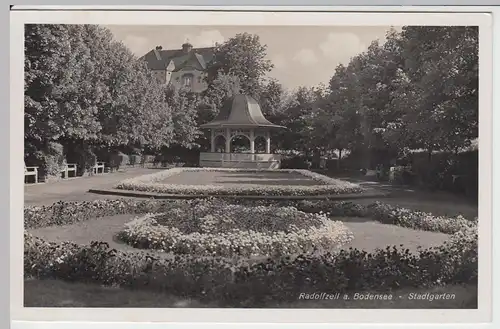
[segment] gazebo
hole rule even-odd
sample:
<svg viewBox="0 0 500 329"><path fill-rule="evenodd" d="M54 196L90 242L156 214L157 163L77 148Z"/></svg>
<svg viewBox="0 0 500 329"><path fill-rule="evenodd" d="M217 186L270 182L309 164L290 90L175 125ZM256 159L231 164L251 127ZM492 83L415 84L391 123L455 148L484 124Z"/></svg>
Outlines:
<svg viewBox="0 0 500 329"><path fill-rule="evenodd" d="M271 123L265 118L257 101L253 98L247 95L237 94L225 102L218 115L214 120L201 126L201 129L210 129L210 143L211 147L210 152L200 152L200 167L209 167L242 168L267 169L279 169L281 159L279 155L271 154L271 140L270 133L271 129L284 128L284 127ZM249 140L250 144L250 148L249 153L238 153L231 149L231 144L233 139L238 136L242 136ZM265 153L256 153L255 148L255 141L259 138L265 139ZM224 152L216 150L216 143L217 139L224 139L225 143Z"/></svg>

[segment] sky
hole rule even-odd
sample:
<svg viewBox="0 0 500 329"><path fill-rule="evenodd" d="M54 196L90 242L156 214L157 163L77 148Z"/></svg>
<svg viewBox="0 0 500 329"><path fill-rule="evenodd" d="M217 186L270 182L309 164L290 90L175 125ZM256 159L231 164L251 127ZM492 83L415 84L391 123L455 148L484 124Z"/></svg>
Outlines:
<svg viewBox="0 0 500 329"><path fill-rule="evenodd" d="M110 29L116 40L122 41L135 55L141 56L160 44L165 49L180 49L182 44L188 40L194 47L209 47L217 43L223 42L239 33L245 32L259 35L261 44L267 45L267 57L275 66L268 76L278 80L285 88L294 89L300 86L312 87L322 83L327 85L337 65L349 63L350 58L366 50L372 41L377 40L384 42L386 32L392 27L388 26L243 26L120 26L105 26Z"/></svg>

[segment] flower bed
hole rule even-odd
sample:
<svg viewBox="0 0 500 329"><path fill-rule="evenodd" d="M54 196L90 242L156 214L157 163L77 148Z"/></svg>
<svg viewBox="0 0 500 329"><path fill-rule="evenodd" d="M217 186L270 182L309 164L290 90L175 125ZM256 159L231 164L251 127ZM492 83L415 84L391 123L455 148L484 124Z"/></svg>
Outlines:
<svg viewBox="0 0 500 329"><path fill-rule="evenodd" d="M349 216L374 216L381 222L433 230L456 231L444 245L412 253L402 247L390 247L370 253L355 249L323 253L307 253L297 256L274 257L250 261L245 257L234 259L184 254L169 258L151 254L145 251L129 252L113 250L106 244L97 242L87 245L48 242L25 233L24 250L24 273L26 277L50 278L162 291L181 296L212 300L229 305L258 305L268 299L285 300L295 300L300 293L323 291L341 292L374 290L378 291L406 287L425 287L450 284L476 283L478 267L477 221L465 221L442 217L432 217L428 214L410 211L377 203L367 206L344 202L293 202L301 212L329 211L332 215ZM30 228L74 223L98 217L127 213L144 214L151 212L172 214L173 219L180 214L175 209L193 209L197 204L189 201L168 201L121 199L86 202L61 202L45 207L25 207L25 227ZM206 221L203 230L207 232L219 232L225 220L212 219ZM241 226L259 231L259 222L249 223ZM301 219L310 218L302 214L292 218L298 226ZM280 206L291 206L292 201L282 202ZM311 216L311 223L324 217ZM191 229L180 224L178 228L185 231ZM216 201L228 207L230 201Z"/></svg>
<svg viewBox="0 0 500 329"><path fill-rule="evenodd" d="M317 250L332 250L352 240L352 234L342 222L329 220L325 214L312 214L299 211L293 207L260 206L256 207L249 207L238 205L231 205L204 201L192 207L182 205L163 214L149 214L135 219L126 225L125 229L119 233L118 237L123 241L135 247L147 249L155 249L176 254L187 254L229 256L279 256L313 252Z"/></svg>
<svg viewBox="0 0 500 329"><path fill-rule="evenodd" d="M317 255L307 254L292 258L270 258L250 264L243 260L236 263L224 258L183 255L172 258L161 258L141 252L127 252L112 250L107 244L94 242L90 245L82 246L71 243L53 243L25 234L24 271L26 277L48 278L97 283L166 292L171 294L203 300L216 300L222 304L258 306L267 300L294 301L300 293L310 293L320 291L350 292L357 291L383 291L405 287L428 287L452 284L477 283L477 228L469 228L453 235L449 241L440 247L425 249L414 255L401 247L394 247L369 253L355 249Z"/></svg>
<svg viewBox="0 0 500 329"><path fill-rule="evenodd" d="M390 205L379 202L375 202L368 205L364 205L343 201L339 202L325 201L319 201L315 202L307 201L301 201L297 203L297 209L308 212L324 212L332 216L363 217L369 217L384 224L390 224L415 229L452 234L467 228L477 226L477 218L470 220L460 215L455 217L438 216L428 213Z"/></svg>
<svg viewBox="0 0 500 329"><path fill-rule="evenodd" d="M63 225L67 225L103 217L124 214L142 214L150 212L159 212L168 211L173 205L183 201L171 200L167 201L127 199L123 198L114 200L108 199L89 201L60 201L48 206L24 206L24 229L33 229L50 226Z"/></svg>
<svg viewBox="0 0 500 329"><path fill-rule="evenodd" d="M296 207L300 211L310 213L317 213L322 212L335 217L369 217L382 223L396 225L410 228L452 234L465 228L477 226L477 218L470 220L460 216L455 217L435 216L429 213L393 206L378 202L368 205L364 205L342 201L297 201L293 200L275 201L251 200L229 200L223 201L219 199L221 206L235 202L244 205L253 206L264 205ZM24 211L24 228L29 229L57 225L66 225L97 218L122 214L140 214L169 212L173 209L185 206L193 207L197 202L182 200L148 200L124 199L65 202L58 202L48 206L25 206Z"/></svg>
<svg viewBox="0 0 500 329"><path fill-rule="evenodd" d="M310 178L318 183L318 185L304 186L281 185L241 186L230 187L221 185L197 185L165 184L160 182L166 179L182 172L252 172L256 173L269 172L277 172L277 170L262 170L223 168L173 168L156 173L132 178L123 181L117 184L114 188L118 189L167 194L176 194L191 195L195 194L212 195L247 195L260 196L264 195L268 196L285 195L319 195L360 193L364 190L359 185L344 181L332 178L306 170L294 169L288 169L280 170L278 172L297 173Z"/></svg>

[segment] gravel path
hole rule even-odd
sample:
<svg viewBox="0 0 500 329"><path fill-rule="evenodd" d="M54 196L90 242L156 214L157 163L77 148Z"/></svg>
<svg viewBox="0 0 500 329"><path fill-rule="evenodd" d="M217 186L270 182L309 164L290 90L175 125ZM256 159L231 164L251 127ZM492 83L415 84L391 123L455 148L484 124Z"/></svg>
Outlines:
<svg viewBox="0 0 500 329"><path fill-rule="evenodd" d="M106 196L90 193L87 191L92 188L111 188L120 181L126 179L142 175L153 173L159 171L154 169L141 168L129 168L125 171L96 175L96 176L72 178L58 182L24 185L24 199L25 205L46 205L61 201L89 201L98 199L113 198L117 196Z"/></svg>

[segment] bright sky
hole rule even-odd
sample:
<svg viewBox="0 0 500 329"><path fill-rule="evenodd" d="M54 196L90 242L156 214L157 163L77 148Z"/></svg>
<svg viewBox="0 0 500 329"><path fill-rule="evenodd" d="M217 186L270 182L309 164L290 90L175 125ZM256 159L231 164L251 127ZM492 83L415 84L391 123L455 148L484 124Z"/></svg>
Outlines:
<svg viewBox="0 0 500 329"><path fill-rule="evenodd" d="M160 45L165 49L179 49L187 39L195 47L208 47L232 37L238 33L246 32L259 35L262 44L267 44L267 56L275 66L269 76L279 80L284 87L291 89L301 86L311 87L323 83L327 84L334 72L336 66L341 63L347 64L350 58L365 50L373 40L379 39L383 42L386 32L391 28L387 26L326 27L322 26L315 27L293 26L131 26L116 26L105 26L110 29L117 40L121 41L134 53L138 56L142 56L156 46Z"/></svg>

